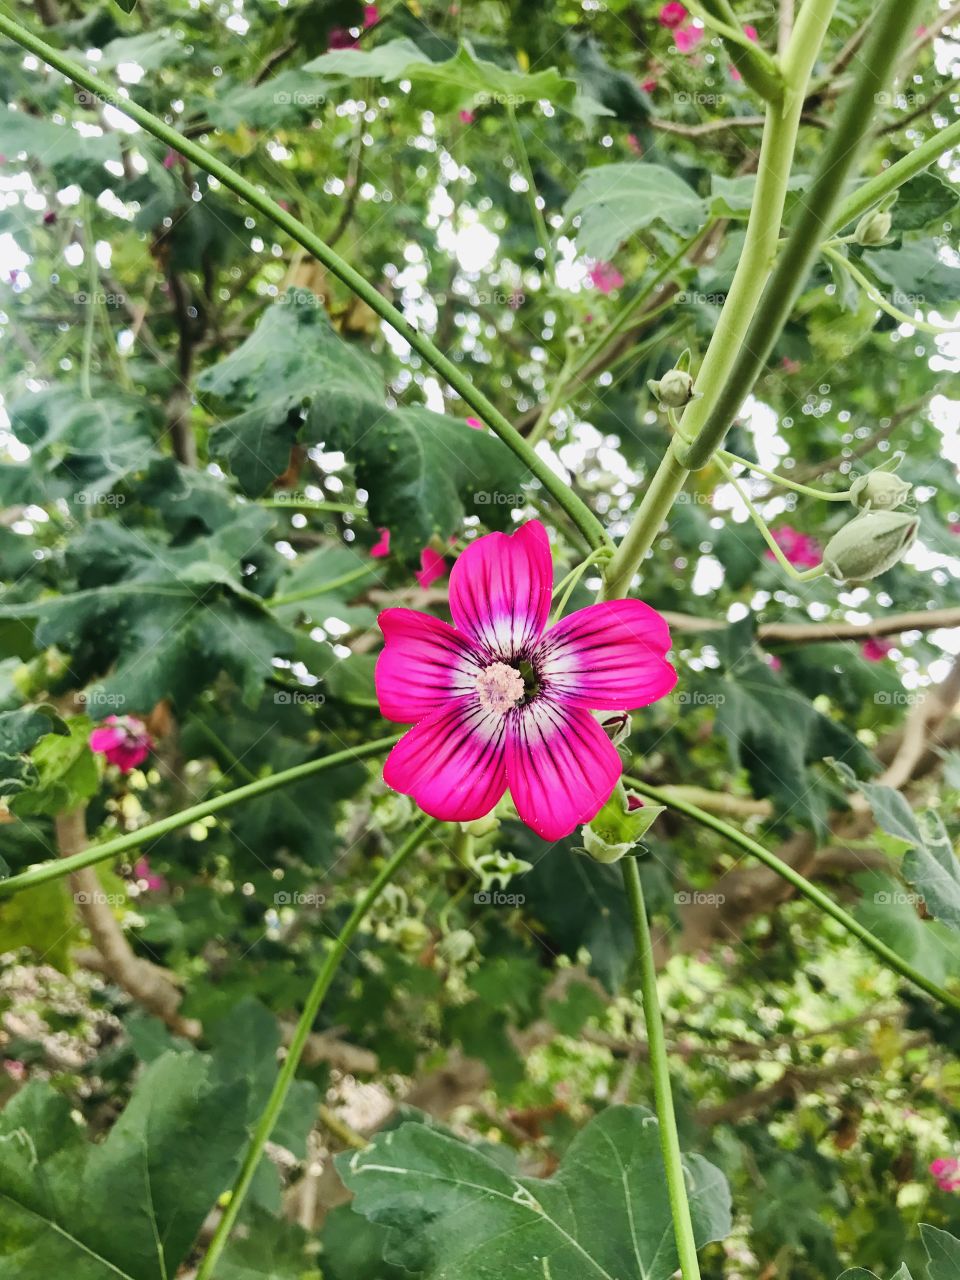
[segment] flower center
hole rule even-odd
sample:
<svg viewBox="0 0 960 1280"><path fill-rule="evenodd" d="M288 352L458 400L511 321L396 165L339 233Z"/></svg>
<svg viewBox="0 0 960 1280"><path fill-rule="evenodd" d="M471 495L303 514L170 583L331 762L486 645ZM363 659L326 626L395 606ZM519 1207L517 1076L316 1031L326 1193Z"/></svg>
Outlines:
<svg viewBox="0 0 960 1280"><path fill-rule="evenodd" d="M477 677L476 687L481 705L484 709L500 714L504 714L520 702L525 693L525 685L523 675L513 667L501 662L494 662L483 670Z"/></svg>

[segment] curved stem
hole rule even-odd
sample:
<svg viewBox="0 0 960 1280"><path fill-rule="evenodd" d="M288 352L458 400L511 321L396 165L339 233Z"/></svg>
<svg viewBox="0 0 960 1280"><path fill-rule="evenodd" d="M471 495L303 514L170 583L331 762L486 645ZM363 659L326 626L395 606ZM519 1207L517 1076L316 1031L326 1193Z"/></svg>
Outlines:
<svg viewBox="0 0 960 1280"><path fill-rule="evenodd" d="M687 1194L675 1112L672 1097L665 1035L657 988L656 970L641 881L636 858L629 856L621 860L623 878L630 909L632 927L640 974L640 982L660 1140L682 1280L700 1280L700 1272Z"/></svg>
<svg viewBox="0 0 960 1280"><path fill-rule="evenodd" d="M210 1280L238 1216L263 1154L264 1148L278 1120L293 1081L314 1022L333 979L361 923L385 887L392 880L409 856L420 844L435 824L435 819L427 818L409 835L379 872L354 908L320 967L306 1000L282 1065L266 1105L259 1119L222 1216L197 1274L197 1280Z"/></svg>
<svg viewBox="0 0 960 1280"><path fill-rule="evenodd" d="M367 577L378 571L381 567L376 562L363 565L326 582L286 594L272 597L266 603L271 608L297 603L306 600L319 597Z"/></svg>
<svg viewBox="0 0 960 1280"><path fill-rule="evenodd" d="M835 249L828 245L823 248L824 255L839 268L847 273L864 291L869 300L890 317L919 331L935 336L957 332L958 325L940 326L908 314L886 300L877 286L847 258Z"/></svg>
<svg viewBox="0 0 960 1280"><path fill-rule="evenodd" d="M824 575L826 571L822 564L806 571L799 571L792 565L779 545L769 527L747 492L727 464L723 456L723 451L718 451L715 460L724 477L733 487L747 508L752 520L767 544L768 548L782 569L795 581L807 581Z"/></svg>
<svg viewBox="0 0 960 1280"><path fill-rule="evenodd" d="M50 882L78 870L130 852L169 833L240 803L345 764L386 753L403 736L398 734L343 750L328 756L292 767L201 802L125 835L89 847L81 853L34 866L21 873L0 881L0 901L22 889Z"/></svg>
<svg viewBox="0 0 960 1280"><path fill-rule="evenodd" d="M738 464L764 477L776 485L822 501L850 501L849 491L833 492L818 489L789 479L728 451L720 449L716 456L728 463Z"/></svg>
<svg viewBox="0 0 960 1280"><path fill-rule="evenodd" d="M633 777L623 779L626 785L687 816L721 835L757 859L789 883L805 898L833 919L868 948L888 967L949 1007L960 1011L960 996L955 996L925 976L867 929L819 888L781 859L732 825L668 791L650 785Z"/></svg>
<svg viewBox="0 0 960 1280"><path fill-rule="evenodd" d="M274 499L258 499L256 505L271 509L288 509L292 511L310 511L349 514L362 517L367 516L366 508L355 504L321 500L272 498Z"/></svg>
<svg viewBox="0 0 960 1280"><path fill-rule="evenodd" d="M127 97L122 97L109 85L14 20L0 13L0 31L104 102L114 107L214 177L298 242L407 341L513 451L576 524L592 548L610 541L599 519L537 453L504 416L434 344L407 321L403 314L389 303L378 290L297 218L203 147Z"/></svg>

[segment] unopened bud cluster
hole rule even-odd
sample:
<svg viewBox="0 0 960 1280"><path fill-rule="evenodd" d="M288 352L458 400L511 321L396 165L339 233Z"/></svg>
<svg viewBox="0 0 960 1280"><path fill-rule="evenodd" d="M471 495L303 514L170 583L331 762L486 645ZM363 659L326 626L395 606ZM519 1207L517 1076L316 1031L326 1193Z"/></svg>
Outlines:
<svg viewBox="0 0 960 1280"><path fill-rule="evenodd" d="M860 514L831 538L823 552L823 563L828 573L835 578L845 581L865 581L877 577L898 563L917 537L919 521L915 511L898 509L910 498L912 485L895 474L899 456L891 466L878 468L854 480L849 492L851 502L860 510Z"/></svg>

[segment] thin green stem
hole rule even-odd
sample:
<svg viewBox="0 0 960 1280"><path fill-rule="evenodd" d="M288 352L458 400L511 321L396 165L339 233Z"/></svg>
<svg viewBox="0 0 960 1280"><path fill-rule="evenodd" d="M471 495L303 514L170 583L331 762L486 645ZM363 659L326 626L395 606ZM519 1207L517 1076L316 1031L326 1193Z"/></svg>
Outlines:
<svg viewBox="0 0 960 1280"><path fill-rule="evenodd" d="M929 167L948 151L960 145L960 120L933 134L931 138L890 166L877 176L862 184L855 192L840 203L828 225L831 231L836 232L856 220L912 178Z"/></svg>
<svg viewBox="0 0 960 1280"><path fill-rule="evenodd" d="M96 256L96 242L92 227L91 207L92 203L89 196L85 196L82 203L83 217L83 243L88 284L81 359L80 378L81 392L85 400L92 400L92 365L93 341L96 318L95 298L99 290L99 274Z"/></svg>
<svg viewBox="0 0 960 1280"><path fill-rule="evenodd" d="M639 965L640 983L661 1146L678 1256L683 1280L699 1280L700 1273L692 1221L689 1207L675 1112L672 1098L666 1042L657 988L656 969L641 880L636 858L629 856L621 860L623 879L630 910L635 949Z"/></svg>
<svg viewBox="0 0 960 1280"><path fill-rule="evenodd" d="M10 17L0 13L0 32L127 117L207 172L299 243L406 340L521 460L577 526L592 547L610 541L601 523L590 509L536 452L495 406L473 384L468 376L417 329L369 282L297 218L207 150L135 102L118 94L112 87Z"/></svg>
<svg viewBox="0 0 960 1280"><path fill-rule="evenodd" d="M562 616L568 602L581 577L588 567L609 554L605 547L594 551L570 572L554 590L554 595L561 591L562 593L554 612L552 622L556 623Z"/></svg>
<svg viewBox="0 0 960 1280"><path fill-rule="evenodd" d="M960 996L954 995L926 977L862 925L818 887L759 843L724 820L673 794L631 777L623 779L626 785L679 812L721 835L757 859L794 887L802 896L822 910L867 947L887 966L939 1001L956 1010L960 1010Z"/></svg>
<svg viewBox="0 0 960 1280"><path fill-rule="evenodd" d="M726 450L718 450L717 457L728 463L738 464L765 477L776 485L819 500L850 502L849 491L833 492L818 489L789 479Z"/></svg>
<svg viewBox="0 0 960 1280"><path fill-rule="evenodd" d="M428 817L412 832L380 870L354 908L323 961L308 995L283 1062L266 1105L258 1121L223 1214L197 1273L197 1280L210 1280L230 1235L263 1155L264 1149L277 1122L294 1079L314 1022L337 971L359 927L385 887L389 884L409 857L428 835L436 820Z"/></svg>
<svg viewBox="0 0 960 1280"><path fill-rule="evenodd" d="M342 765L386 753L403 736L398 734L346 749L328 756L292 767L203 801L134 831L90 847L77 854L36 865L21 873L0 881L0 900L11 896L22 889L50 882L82 869L128 853L177 830L227 809L248 799L252 799Z"/></svg>
<svg viewBox="0 0 960 1280"><path fill-rule="evenodd" d="M721 36L732 59L747 85L764 100L778 108L782 107L787 89L782 72L776 60L767 51L747 37L729 0L703 0L702 5L692 0L688 8Z"/></svg>
<svg viewBox="0 0 960 1280"><path fill-rule="evenodd" d="M531 215L543 255L545 266L552 279L555 272L555 261L550 233L542 210L538 202L538 193L529 157L522 135L513 103L507 102L507 112L511 136L515 152L515 158L519 164L527 187L527 198L531 211Z"/></svg>
<svg viewBox="0 0 960 1280"><path fill-rule="evenodd" d="M721 381L697 382L705 398L684 415L684 433L693 440L682 452L683 464L692 471L707 465L763 369L807 279L840 202L841 193L862 149L865 136L864 122L872 118L877 96L885 87L904 35L914 18L920 0L883 0L872 22L870 34L858 60L858 72L852 88L844 97L812 182L804 197L796 224L769 279L764 278L762 293L745 315L746 331ZM806 15L821 0L808 0L801 10L794 40ZM802 86L788 73L788 81L798 97L797 109L802 106ZM785 68L791 55L788 49Z"/></svg>
<svg viewBox="0 0 960 1280"><path fill-rule="evenodd" d="M823 576L826 571L823 565L802 572L797 570L789 561L777 542L769 527L745 489L734 475L724 459L721 450L714 456L717 465L728 482L732 485L747 508L751 518L763 537L770 551L785 573L794 580L800 582Z"/></svg>
<svg viewBox="0 0 960 1280"><path fill-rule="evenodd" d="M274 608L320 597L367 577L379 571L381 566L374 562L359 567L327 582L282 595L274 596L266 602L269 607Z"/></svg>
<svg viewBox="0 0 960 1280"><path fill-rule="evenodd" d="M901 323L909 325L918 331L939 336L957 331L958 325L939 326L927 321L918 319L901 310L886 300L877 286L847 258L835 249L828 245L823 247L824 255L846 273L863 289L870 301L892 318Z"/></svg>
<svg viewBox="0 0 960 1280"><path fill-rule="evenodd" d="M349 514L363 517L367 514L365 508L354 504L322 500L273 498L257 500L257 505L272 509L288 509L292 511L311 511Z"/></svg>

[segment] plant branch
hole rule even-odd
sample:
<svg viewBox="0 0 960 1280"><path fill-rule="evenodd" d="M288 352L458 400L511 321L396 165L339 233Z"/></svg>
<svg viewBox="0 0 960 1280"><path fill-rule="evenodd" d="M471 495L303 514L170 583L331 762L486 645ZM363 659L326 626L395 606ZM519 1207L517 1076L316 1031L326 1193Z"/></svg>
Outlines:
<svg viewBox="0 0 960 1280"><path fill-rule="evenodd" d="M0 31L102 101L138 123L147 132L162 141L214 177L294 239L396 331L439 374L518 457L568 515L592 547L603 545L609 538L597 517L458 367L404 317L379 291L313 232L259 188L245 179L204 147L184 135L145 108L118 93L112 87L16 21L0 13Z"/></svg>
<svg viewBox="0 0 960 1280"><path fill-rule="evenodd" d="M259 1119L241 1168L208 1250L197 1273L197 1280L210 1280L238 1216L263 1154L264 1148L276 1124L293 1081L313 1025L329 987L363 920L385 887L390 883L407 859L427 836L435 824L435 819L425 818L383 866L351 913L321 965L307 998L285 1058L267 1103Z"/></svg>

